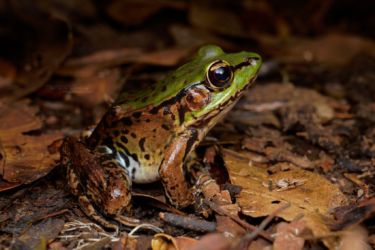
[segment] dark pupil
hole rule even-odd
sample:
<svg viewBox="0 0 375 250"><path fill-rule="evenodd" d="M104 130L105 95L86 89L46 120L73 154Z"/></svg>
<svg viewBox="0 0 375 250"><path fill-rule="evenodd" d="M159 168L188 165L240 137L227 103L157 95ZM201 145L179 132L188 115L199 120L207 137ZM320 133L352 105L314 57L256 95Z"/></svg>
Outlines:
<svg viewBox="0 0 375 250"><path fill-rule="evenodd" d="M227 67L222 66L224 67L220 67L214 70L213 75L213 84L217 85L221 85L226 84L229 79L231 74L230 69L231 68Z"/></svg>

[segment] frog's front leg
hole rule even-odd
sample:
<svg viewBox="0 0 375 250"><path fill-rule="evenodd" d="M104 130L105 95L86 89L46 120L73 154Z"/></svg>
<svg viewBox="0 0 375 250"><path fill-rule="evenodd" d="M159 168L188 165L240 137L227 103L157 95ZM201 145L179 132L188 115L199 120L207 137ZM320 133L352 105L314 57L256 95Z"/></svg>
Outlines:
<svg viewBox="0 0 375 250"><path fill-rule="evenodd" d="M185 159L198 143L197 142L197 131L193 130L189 130L188 132L182 135L176 137L168 147L165 153L164 159L159 169L159 174L165 190L165 192L170 202L175 206L179 208L188 206L188 205L192 204L193 198L192 193L188 186L187 182L184 175L184 163Z"/></svg>

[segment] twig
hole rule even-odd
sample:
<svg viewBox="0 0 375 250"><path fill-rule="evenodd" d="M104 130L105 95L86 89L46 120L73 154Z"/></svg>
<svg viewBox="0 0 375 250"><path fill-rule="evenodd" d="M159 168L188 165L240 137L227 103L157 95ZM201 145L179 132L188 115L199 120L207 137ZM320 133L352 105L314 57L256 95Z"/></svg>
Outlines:
<svg viewBox="0 0 375 250"><path fill-rule="evenodd" d="M200 219L187 216L183 216L170 213L159 213L159 217L166 222L172 224L172 225L181 227L187 229L200 232L212 232L216 230L216 223L207 221Z"/></svg>
<svg viewBox="0 0 375 250"><path fill-rule="evenodd" d="M277 214L286 209L289 207L290 207L290 203L288 203L280 207L266 217L258 227L252 232L245 235L238 244L243 246L247 249L249 243L259 235L260 235L260 232L263 232L267 225L275 218Z"/></svg>
<svg viewBox="0 0 375 250"><path fill-rule="evenodd" d="M227 216L244 228L247 230L254 231L256 231L258 228L242 220L237 216L229 213L224 209L217 205L217 204L206 199L203 201L213 210L217 213L223 215ZM267 233L262 230L261 230L257 233L265 239L271 242L273 242L273 239L270 234Z"/></svg>
<svg viewBox="0 0 375 250"><path fill-rule="evenodd" d="M58 216L65 213L70 213L72 212L68 209L64 209L54 212L50 213L46 215L41 216L32 221L32 223L33 223L43 220L57 216Z"/></svg>

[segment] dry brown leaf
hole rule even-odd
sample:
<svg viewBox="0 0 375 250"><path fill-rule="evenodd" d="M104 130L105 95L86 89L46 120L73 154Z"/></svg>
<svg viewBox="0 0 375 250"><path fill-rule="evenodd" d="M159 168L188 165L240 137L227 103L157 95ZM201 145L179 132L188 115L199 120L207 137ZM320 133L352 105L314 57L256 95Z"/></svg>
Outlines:
<svg viewBox="0 0 375 250"><path fill-rule="evenodd" d="M200 239L199 240L196 244L191 247L186 249L193 250L202 250L200 249L209 250L225 250L230 249L230 243L231 245L230 239L229 239L218 233L210 233L212 234L207 234Z"/></svg>
<svg viewBox="0 0 375 250"><path fill-rule="evenodd" d="M342 230L350 226L357 225L368 219L373 218L375 217L375 196L371 197L362 201L357 205L353 206L349 206L340 208L337 208L336 215L335 217L338 218L337 222L331 226L332 230Z"/></svg>
<svg viewBox="0 0 375 250"><path fill-rule="evenodd" d="M152 53L145 53L137 58L132 59L134 62L151 64L155 65L168 66L175 66L181 59L186 57L192 53L192 51L196 48L192 47L189 47L185 48L172 48L154 52Z"/></svg>
<svg viewBox="0 0 375 250"><path fill-rule="evenodd" d="M175 237L165 234L156 234L152 242L152 249L155 250L198 250L202 249L209 250L222 250L229 249L230 245L230 241L221 234L215 233L210 233L212 234L207 234L201 238L202 239L197 240L193 238L183 236Z"/></svg>
<svg viewBox="0 0 375 250"><path fill-rule="evenodd" d="M122 63L129 62L130 58L136 58L143 53L139 48L121 48L117 49L96 51L90 54L79 57L71 58L66 61L63 66L58 69L57 74L64 76L89 77L95 73L105 68L111 67L122 64Z"/></svg>
<svg viewBox="0 0 375 250"><path fill-rule="evenodd" d="M341 241L338 250L353 250L351 249L360 250L369 250L374 249L370 246L371 242L369 241L368 234L368 230L364 227L359 225L355 225L348 228L344 230L341 236Z"/></svg>
<svg viewBox="0 0 375 250"><path fill-rule="evenodd" d="M151 242L152 250L184 250L191 249L191 247L195 244L196 244L197 240L192 238L183 236L175 237L172 236L167 234L161 233L157 234L155 234L154 237Z"/></svg>
<svg viewBox="0 0 375 250"><path fill-rule="evenodd" d="M73 98L83 105L90 107L94 107L99 104L103 102L113 102L113 98L115 98L121 87L121 83L122 79L121 74L119 69L114 69L110 70L106 70L92 76L86 77L77 78L72 84L71 93L78 98Z"/></svg>
<svg viewBox="0 0 375 250"><path fill-rule="evenodd" d="M310 39L304 39L298 38L292 39L287 43L284 41L278 41L274 37L258 36L257 37L266 48L278 59L288 63L314 62L318 64L320 63L335 66L345 65L356 55L360 53L369 54L375 57L375 44L372 40L357 36L341 34L329 34L325 36L320 37L314 40Z"/></svg>
<svg viewBox="0 0 375 250"><path fill-rule="evenodd" d="M329 212L332 208L348 203L345 197L337 187L321 176L315 173L304 170L289 164L288 171L282 171L269 175L266 167L249 166L248 160L229 150L224 150L224 159L232 184L241 186L243 189L236 199L244 214L254 217L266 216L272 213L279 207L290 203L290 207L277 214L287 221L291 221L303 213L304 217L302 219L313 232L317 236L328 235L330 231L328 224L333 219ZM303 180L302 184L293 186L293 187L283 191L272 190L269 183L276 183L282 180ZM332 238L325 238L324 243L332 249L338 243Z"/></svg>
<svg viewBox="0 0 375 250"><path fill-rule="evenodd" d="M235 237L244 235L246 232L246 230L241 226L235 222L230 218L228 216L218 215L218 214L215 216L217 225L216 228L217 231L220 232L224 233L233 237L234 238Z"/></svg>
<svg viewBox="0 0 375 250"><path fill-rule="evenodd" d="M21 242L22 245L29 247L29 249L46 249L48 241L51 241L55 239L63 228L64 224L64 220L60 219L50 219L42 222L36 225L34 225L29 228L16 239Z"/></svg>
<svg viewBox="0 0 375 250"><path fill-rule="evenodd" d="M273 250L302 250L304 246L305 241L301 235L305 229L305 223L302 221L294 221L296 222L287 223L283 222L278 224L277 226L277 230L275 240L273 244Z"/></svg>
<svg viewBox="0 0 375 250"><path fill-rule="evenodd" d="M203 29L209 30L218 33L226 35L243 36L249 35L245 31L243 25L240 21L240 16L235 12L229 10L228 6L224 6L219 4L208 4L201 1L192 1L189 13L189 19L192 24Z"/></svg>
<svg viewBox="0 0 375 250"><path fill-rule="evenodd" d="M16 74L17 70L15 66L9 62L1 58L0 59L0 89L7 88L9 88L16 77Z"/></svg>
<svg viewBox="0 0 375 250"><path fill-rule="evenodd" d="M10 94L16 97L20 97L31 93L43 85L52 75L57 68L71 51L73 42L69 24L63 20L46 13L34 5L26 1L7 1L3 8L6 12L7 17L0 26L0 40L4 43L0 49L0 55L7 55L2 58L2 64L4 67L4 62L12 65L16 70L16 74L8 73L8 79L12 80L13 85L9 85L0 92L6 97ZM7 50L5 54L3 50Z"/></svg>
<svg viewBox="0 0 375 250"><path fill-rule="evenodd" d="M35 135L27 135L26 132L37 130L41 128L42 124L41 120L36 115L38 109L31 106L27 100L23 100L9 105L0 104L0 173L3 179L10 182L14 182L29 183L47 174L55 165L59 159L60 155L57 149L57 145L53 145L53 142L62 137L61 132L56 132L49 134Z"/></svg>
<svg viewBox="0 0 375 250"><path fill-rule="evenodd" d="M139 237L136 237L130 236L126 233L123 233L119 241L113 242L112 247L112 249L124 249L131 250L138 249L138 245L140 241L143 241L143 244L147 244L150 245L150 243L148 240L146 241L143 236ZM147 250L149 248L148 246Z"/></svg>
<svg viewBox="0 0 375 250"><path fill-rule="evenodd" d="M59 69L57 73L64 76L71 76L88 77L103 69L120 65L126 63L140 63L164 66L174 66L184 58L191 54L191 52L195 49L194 45L186 48L173 48L157 51L152 53L143 51L138 48L125 48L109 50L104 50L80 57L70 59Z"/></svg>

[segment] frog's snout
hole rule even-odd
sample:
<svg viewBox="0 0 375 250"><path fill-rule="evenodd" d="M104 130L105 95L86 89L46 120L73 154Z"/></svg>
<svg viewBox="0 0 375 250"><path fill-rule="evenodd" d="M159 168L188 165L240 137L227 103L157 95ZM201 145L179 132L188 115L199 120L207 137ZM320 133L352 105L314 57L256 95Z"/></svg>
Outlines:
<svg viewBox="0 0 375 250"><path fill-rule="evenodd" d="M261 60L260 56L249 56L251 57L247 57L245 61L250 65L255 66L261 62Z"/></svg>

